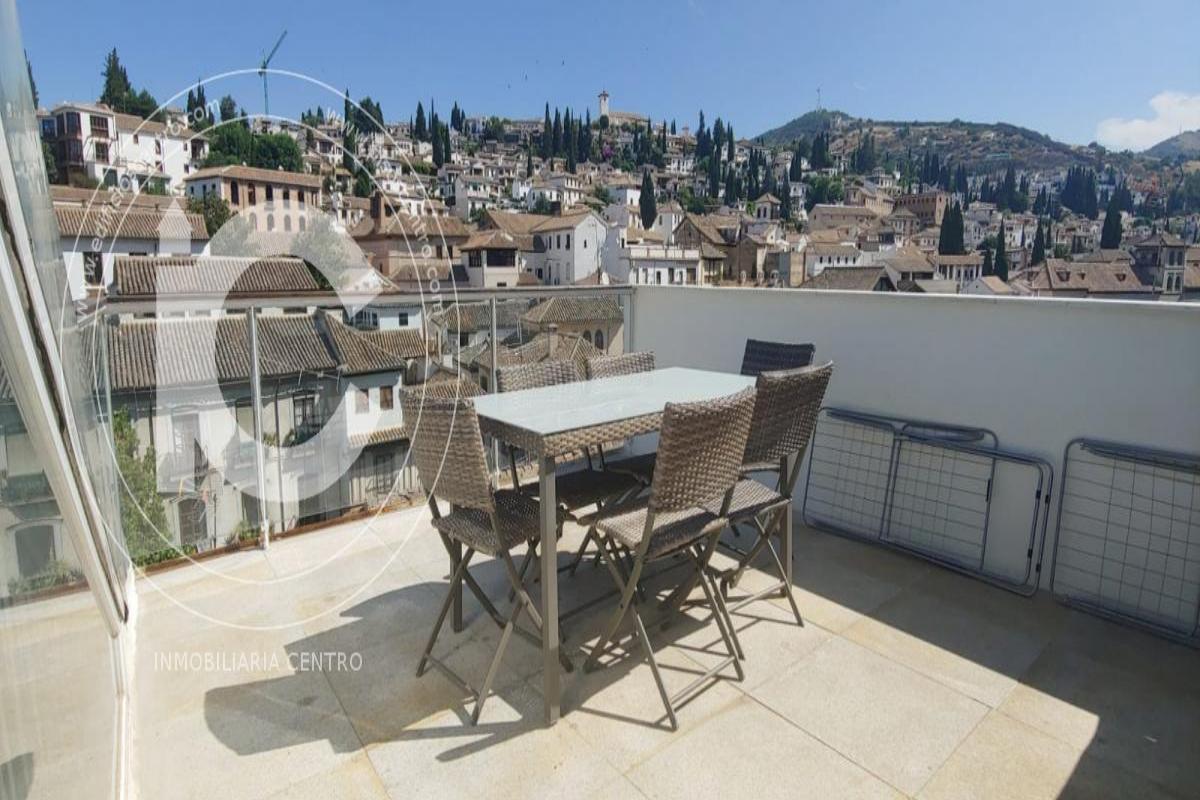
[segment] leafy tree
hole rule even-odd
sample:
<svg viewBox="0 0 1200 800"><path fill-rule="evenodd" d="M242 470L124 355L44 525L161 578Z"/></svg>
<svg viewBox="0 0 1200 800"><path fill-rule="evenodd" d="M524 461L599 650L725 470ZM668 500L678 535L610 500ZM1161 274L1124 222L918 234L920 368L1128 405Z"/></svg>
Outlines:
<svg viewBox="0 0 1200 800"><path fill-rule="evenodd" d="M42 146L42 153L48 182L54 184L59 183L60 177L58 170L57 163L54 153L49 143L43 140L41 144Z"/></svg>
<svg viewBox="0 0 1200 800"><path fill-rule="evenodd" d="M219 113L221 122L229 122L237 118L237 106L235 101L231 95L226 94L219 100Z"/></svg>
<svg viewBox="0 0 1200 800"><path fill-rule="evenodd" d="M651 228L658 215L656 203L654 183L647 169L643 174L639 203L641 220L645 229Z"/></svg>
<svg viewBox="0 0 1200 800"><path fill-rule="evenodd" d="M211 238L229 220L231 213L228 203L218 195L214 193L198 197L189 197L187 204L187 212L203 216L207 233Z"/></svg>
<svg viewBox="0 0 1200 800"><path fill-rule="evenodd" d="M240 164L267 169L282 169L294 172L302 171L302 158L298 143L287 134L254 133L246 126L235 124L218 126L209 133L209 154L205 162L205 166L222 166L232 164Z"/></svg>
<svg viewBox="0 0 1200 800"><path fill-rule="evenodd" d="M809 187L806 193L806 209L810 211L817 204L841 202L844 194L843 185L840 178L821 175L809 175L805 180Z"/></svg>
<svg viewBox="0 0 1200 800"><path fill-rule="evenodd" d="M113 435L117 466L122 478L121 507L121 523L129 556L137 563L147 555L172 547L165 537L168 529L165 505L157 490L156 454L153 445L147 445L143 454L138 455L138 438L127 411L123 409L113 413Z"/></svg>
<svg viewBox="0 0 1200 800"><path fill-rule="evenodd" d="M1100 247L1104 249L1116 249L1120 245L1122 234L1121 214L1116 193L1114 193L1108 204L1102 229Z"/></svg>

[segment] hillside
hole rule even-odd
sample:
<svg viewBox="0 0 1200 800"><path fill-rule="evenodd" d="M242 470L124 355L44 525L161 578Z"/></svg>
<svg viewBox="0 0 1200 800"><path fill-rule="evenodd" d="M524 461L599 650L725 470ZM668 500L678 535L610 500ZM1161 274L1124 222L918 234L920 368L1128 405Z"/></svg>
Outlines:
<svg viewBox="0 0 1200 800"><path fill-rule="evenodd" d="M1145 155L1168 160L1183 156L1190 159L1200 158L1200 130L1186 131L1165 140L1144 151Z"/></svg>
<svg viewBox="0 0 1200 800"><path fill-rule="evenodd" d="M839 130L849 123L854 122L854 118L842 111L819 109L807 112L783 125L760 134L756 139L760 139L768 146L784 145L801 137L811 139L816 133L828 130Z"/></svg>
<svg viewBox="0 0 1200 800"><path fill-rule="evenodd" d="M856 118L839 111L811 111L757 137L767 146L784 146L802 135L809 138L819 130L831 130L831 151L835 153L852 151L861 132L869 131L874 135L877 152L936 152L944 160L965 164L969 170L982 171L1012 165L1026 169L1050 169L1093 160L1096 154L1088 148L1069 145L1032 130L1005 123L987 124L955 120L947 122L927 121L881 121Z"/></svg>

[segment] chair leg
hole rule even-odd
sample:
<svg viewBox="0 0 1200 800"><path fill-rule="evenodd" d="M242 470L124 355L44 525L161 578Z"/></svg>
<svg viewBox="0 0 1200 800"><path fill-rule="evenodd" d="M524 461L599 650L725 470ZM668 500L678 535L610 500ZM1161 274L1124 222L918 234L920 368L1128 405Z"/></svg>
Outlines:
<svg viewBox="0 0 1200 800"><path fill-rule="evenodd" d="M568 569L568 574L574 576L579 565L586 555L588 544L594 540L594 529L589 527L584 539L574 557Z"/></svg>
<svg viewBox="0 0 1200 800"><path fill-rule="evenodd" d="M636 589L636 582L629 580L618 565L619 561L607 539L602 538L601 542L609 552L604 562L609 568L612 579L621 592L621 597L616 610L605 627L601 636L584 664L584 672L590 672L595 669L601 656L606 652L615 635L631 606Z"/></svg>
<svg viewBox="0 0 1200 800"><path fill-rule="evenodd" d="M778 554L772 545L768 542L767 549L770 553L780 575L784 595L787 599L790 605L798 625L803 627L804 623L793 593L793 587L791 583L787 578L787 572Z"/></svg>
<svg viewBox="0 0 1200 800"><path fill-rule="evenodd" d="M502 556L518 605L524 606L538 635L539 643L544 634L544 629L541 616L524 586L522 577L513 564L510 554L506 552ZM560 646L559 660L565 671L570 672L574 671L574 666ZM560 645L562 640L562 633L560 629Z"/></svg>
<svg viewBox="0 0 1200 800"><path fill-rule="evenodd" d="M711 584L711 577L707 574L705 565L701 563L701 559L696 560L699 583L713 611L713 615L729 655L733 657L733 663L739 681L744 680L744 673L740 663L745 657L736 634L736 629L720 595Z"/></svg>
<svg viewBox="0 0 1200 800"><path fill-rule="evenodd" d="M636 600L630 610L633 617L638 638L645 652L672 730L677 732L678 724L674 708L664 683L647 633L637 608L638 604Z"/></svg>
<svg viewBox="0 0 1200 800"><path fill-rule="evenodd" d="M450 585L434 626L420 660L416 672L417 677L421 677L426 669L438 636L461 585L463 574L473 554L472 550L468 549L465 556L460 560L450 580Z"/></svg>
<svg viewBox="0 0 1200 800"><path fill-rule="evenodd" d="M525 606L522 601L514 606L506 622L495 654L490 665L483 684L477 695L474 711L471 718L472 725L477 725L485 702L489 695L493 681L507 647L510 638L516 626L516 622Z"/></svg>

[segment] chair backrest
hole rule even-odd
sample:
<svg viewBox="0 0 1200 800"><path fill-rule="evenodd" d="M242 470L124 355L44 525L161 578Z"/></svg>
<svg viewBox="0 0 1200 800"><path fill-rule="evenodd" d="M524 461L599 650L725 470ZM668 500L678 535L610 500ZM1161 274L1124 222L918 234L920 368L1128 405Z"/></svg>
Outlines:
<svg viewBox="0 0 1200 800"><path fill-rule="evenodd" d="M455 506L494 512L494 501L478 418L472 400L422 396L418 389L403 392L402 405L405 423L411 432L410 450L423 487L427 494Z"/></svg>
<svg viewBox="0 0 1200 800"><path fill-rule="evenodd" d="M586 364L587 379L594 379L621 376L651 371L655 369L655 358L653 352L634 352L616 355L604 355L587 359Z"/></svg>
<svg viewBox="0 0 1200 800"><path fill-rule="evenodd" d="M497 391L502 393L580 381L579 367L572 361L548 360L540 362L502 367L497 369Z"/></svg>
<svg viewBox="0 0 1200 800"><path fill-rule="evenodd" d="M747 388L737 393L713 400L690 403L667 403L663 417L649 503L651 511L673 511L702 506L720 499L738 480L754 407L755 389Z"/></svg>
<svg viewBox="0 0 1200 800"><path fill-rule="evenodd" d="M802 455L812 437L818 415L833 369L833 362L828 362L822 365L782 371L765 372L759 375L756 382L757 391L752 422L744 456L744 465L774 463L786 456L797 453Z"/></svg>
<svg viewBox="0 0 1200 800"><path fill-rule="evenodd" d="M755 376L767 371L788 370L811 365L815 351L814 345L747 339L740 374Z"/></svg>

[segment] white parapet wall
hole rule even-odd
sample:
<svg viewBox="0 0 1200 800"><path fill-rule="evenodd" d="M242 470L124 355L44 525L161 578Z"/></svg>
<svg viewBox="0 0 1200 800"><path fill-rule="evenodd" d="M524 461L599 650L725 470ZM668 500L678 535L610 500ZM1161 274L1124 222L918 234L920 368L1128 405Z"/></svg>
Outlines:
<svg viewBox="0 0 1200 800"><path fill-rule="evenodd" d="M991 429L1003 447L1046 458L1060 474L1065 446L1079 436L1200 453L1200 305L1184 304L767 289L638 286L632 304L632 349L655 351L660 364L737 371L747 338L814 343L817 361L833 360L837 367L826 398L826 405ZM1052 517L1042 588L1054 542ZM1019 541L995 544L1017 551Z"/></svg>

